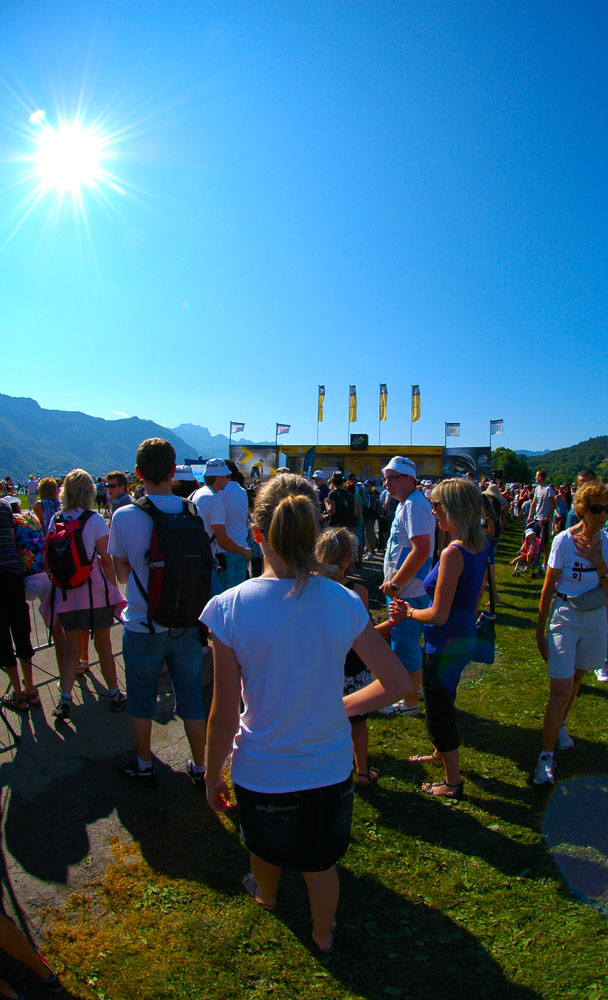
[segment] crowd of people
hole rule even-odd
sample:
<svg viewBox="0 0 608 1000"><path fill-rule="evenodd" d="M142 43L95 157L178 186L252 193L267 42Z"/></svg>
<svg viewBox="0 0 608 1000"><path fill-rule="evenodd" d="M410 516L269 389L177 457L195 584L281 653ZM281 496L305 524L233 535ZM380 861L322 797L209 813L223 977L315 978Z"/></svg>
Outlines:
<svg viewBox="0 0 608 1000"><path fill-rule="evenodd" d="M243 890L264 908L272 911L283 866L302 871L309 895L313 940L322 955L334 950L339 887L336 863L348 847L353 801L353 764L358 787L379 780L379 770L368 762L367 714L377 710L393 716L417 716L422 695L430 748L409 758L441 769L440 780L421 785L423 794L455 800L464 795L455 704L461 673L479 654L479 628L496 618L495 550L509 517L521 525L522 541L513 572L544 572L536 639L549 673L549 695L534 783L555 782L555 750L573 747L566 720L584 674L592 669L605 681L608 577L608 489L587 469L580 471L574 497L566 485L556 492L539 468L535 487L461 478L420 482L412 459L394 455L382 470L382 489L349 473L315 471L311 482L284 469L267 483L247 489L235 464L216 457L207 461L201 483L187 466L178 466L171 443L155 438L142 442L136 454L136 481L118 470L94 481L84 470L72 470L59 486L51 479L38 480L26 512L13 494L0 502L0 657L13 689L3 705L26 712L40 704L32 679L32 651L26 594L41 596L41 611L56 643L60 683L57 723L67 723L73 711L72 690L82 660L82 634L92 634L113 713L125 709L131 722L136 755L121 768L128 780L153 786L152 733L161 671L167 670L191 752L186 772L214 810L232 808L224 768L228 759L250 870L243 879ZM350 577L353 568L382 554L386 617L373 628L369 618L367 589ZM116 617L122 621L126 694L119 689L109 631ZM203 666L212 638L214 694L208 721L202 704Z"/></svg>

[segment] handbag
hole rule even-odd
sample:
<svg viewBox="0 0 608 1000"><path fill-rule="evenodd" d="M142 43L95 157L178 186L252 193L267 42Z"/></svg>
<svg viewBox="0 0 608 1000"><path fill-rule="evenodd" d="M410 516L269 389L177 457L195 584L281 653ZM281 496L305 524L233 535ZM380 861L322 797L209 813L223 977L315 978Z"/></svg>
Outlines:
<svg viewBox="0 0 608 1000"><path fill-rule="evenodd" d="M482 612L479 616L476 623L476 646L471 659L474 662L490 665L494 664L495 658L496 632L495 631L495 606L493 588L490 585L490 616Z"/></svg>
<svg viewBox="0 0 608 1000"><path fill-rule="evenodd" d="M582 612L592 611L602 607L606 607L607 601L604 589L599 586L582 594L565 598L568 604L575 610Z"/></svg>

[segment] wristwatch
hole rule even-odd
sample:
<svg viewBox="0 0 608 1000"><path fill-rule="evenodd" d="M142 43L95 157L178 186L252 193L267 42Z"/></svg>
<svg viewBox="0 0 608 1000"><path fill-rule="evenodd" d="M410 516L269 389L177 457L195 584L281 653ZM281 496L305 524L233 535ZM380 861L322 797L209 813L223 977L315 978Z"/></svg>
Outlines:
<svg viewBox="0 0 608 1000"><path fill-rule="evenodd" d="M395 591L397 591L401 588L392 581L390 581L389 584L390 588Z"/></svg>

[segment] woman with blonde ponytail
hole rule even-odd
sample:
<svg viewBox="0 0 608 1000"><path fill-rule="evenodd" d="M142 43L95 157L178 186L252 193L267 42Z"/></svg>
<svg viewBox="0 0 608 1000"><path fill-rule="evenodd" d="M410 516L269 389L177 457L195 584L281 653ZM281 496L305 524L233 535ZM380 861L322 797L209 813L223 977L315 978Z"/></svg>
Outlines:
<svg viewBox="0 0 608 1000"><path fill-rule="evenodd" d="M283 866L303 872L311 906L313 940L322 955L334 950L339 886L335 864L348 848L353 803L351 734L348 718L386 705L406 694L410 679L386 643L377 635L358 596L327 577L313 555L318 529L318 500L312 485L297 475L279 475L259 490L254 509L254 535L265 557L263 574L211 599L201 617L213 634L214 694L207 728L207 802L216 812L229 808L229 790L221 772L231 753L231 777L239 809L243 840L250 853L251 872L243 878L243 889L263 908L274 911L278 886ZM344 660L351 646L377 677L370 685L343 698Z"/></svg>

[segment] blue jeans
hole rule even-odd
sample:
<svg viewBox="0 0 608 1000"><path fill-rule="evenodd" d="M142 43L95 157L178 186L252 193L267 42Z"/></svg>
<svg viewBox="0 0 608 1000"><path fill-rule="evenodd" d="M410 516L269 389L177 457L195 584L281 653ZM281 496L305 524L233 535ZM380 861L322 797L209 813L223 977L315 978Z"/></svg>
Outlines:
<svg viewBox="0 0 608 1000"><path fill-rule="evenodd" d="M226 564L226 570L217 570L217 576L220 583L222 592L244 582L247 577L248 562L243 556L237 553L233 553L225 552L224 556Z"/></svg>
<svg viewBox="0 0 608 1000"><path fill-rule="evenodd" d="M155 718L156 706L161 669L166 664L173 688L175 700L175 714L185 720L199 720L205 718L202 697L202 664L200 632L198 628L190 628L176 638L172 638L168 630L153 634L136 632L125 628L123 632L123 653L127 693L126 712L137 718Z"/></svg>
<svg viewBox="0 0 608 1000"><path fill-rule="evenodd" d="M422 651L420 642L422 634L422 624L412 619L402 619L391 631L390 636L392 649L410 674L422 669ZM428 596L424 595L420 597L406 598L414 609L423 609L429 607L430 602ZM387 597L387 608L391 599Z"/></svg>

